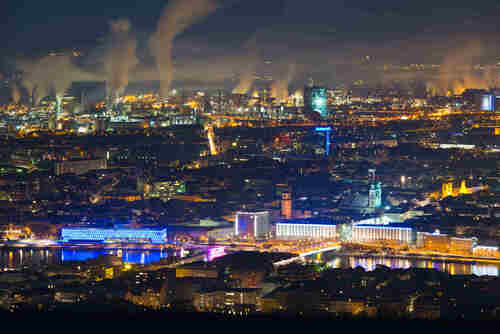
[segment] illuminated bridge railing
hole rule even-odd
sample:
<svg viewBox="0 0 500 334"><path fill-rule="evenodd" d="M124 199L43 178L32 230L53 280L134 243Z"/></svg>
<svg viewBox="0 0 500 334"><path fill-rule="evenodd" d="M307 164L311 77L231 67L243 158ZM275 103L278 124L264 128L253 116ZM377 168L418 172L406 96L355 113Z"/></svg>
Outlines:
<svg viewBox="0 0 500 334"><path fill-rule="evenodd" d="M61 242L93 242L97 243L114 242L127 242L142 243L163 244L167 242L167 229L161 229L156 230L148 229L115 229L93 228L63 228L61 231Z"/></svg>

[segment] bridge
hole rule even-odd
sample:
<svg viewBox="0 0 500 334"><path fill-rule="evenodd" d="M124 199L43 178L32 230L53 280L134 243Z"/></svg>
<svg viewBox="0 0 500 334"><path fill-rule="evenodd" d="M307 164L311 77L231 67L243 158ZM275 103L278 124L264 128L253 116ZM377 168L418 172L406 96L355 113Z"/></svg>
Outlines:
<svg viewBox="0 0 500 334"><path fill-rule="evenodd" d="M287 265L294 262L298 262L302 263L305 261L304 257L319 254L330 251L336 250L340 250L342 247L340 243L334 243L336 244L331 244L324 246L320 246L316 248L312 248L297 250L290 252L297 255L297 256L287 259L280 261L274 263L275 266L280 266Z"/></svg>
<svg viewBox="0 0 500 334"><path fill-rule="evenodd" d="M319 248L309 251L304 252L299 254L300 257L304 257L321 253L335 250L339 250L341 249L341 245L334 245L336 246L331 246L323 248Z"/></svg>

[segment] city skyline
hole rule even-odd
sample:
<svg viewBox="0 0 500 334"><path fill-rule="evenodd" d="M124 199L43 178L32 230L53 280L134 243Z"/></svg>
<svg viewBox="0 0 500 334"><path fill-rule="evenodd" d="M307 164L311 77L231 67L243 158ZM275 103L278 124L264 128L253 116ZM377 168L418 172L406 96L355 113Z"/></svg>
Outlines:
<svg viewBox="0 0 500 334"><path fill-rule="evenodd" d="M500 6L492 1L397 2L339 1L157 0L145 3L88 0L84 3L20 1L8 4L0 19L0 136L0 315L29 317L71 314L80 319L118 312L121 318L149 316L211 316L222 319L285 318L366 319L500 319L500 52L497 41Z"/></svg>

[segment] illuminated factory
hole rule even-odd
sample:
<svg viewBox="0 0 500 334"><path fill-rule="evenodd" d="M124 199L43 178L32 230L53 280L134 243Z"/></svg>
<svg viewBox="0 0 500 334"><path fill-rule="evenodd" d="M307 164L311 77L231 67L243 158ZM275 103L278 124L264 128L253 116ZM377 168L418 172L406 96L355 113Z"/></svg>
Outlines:
<svg viewBox="0 0 500 334"><path fill-rule="evenodd" d="M125 243L152 244L161 245L167 242L167 228L145 228L141 229L121 228L96 228L74 227L61 228L61 242L66 243Z"/></svg>

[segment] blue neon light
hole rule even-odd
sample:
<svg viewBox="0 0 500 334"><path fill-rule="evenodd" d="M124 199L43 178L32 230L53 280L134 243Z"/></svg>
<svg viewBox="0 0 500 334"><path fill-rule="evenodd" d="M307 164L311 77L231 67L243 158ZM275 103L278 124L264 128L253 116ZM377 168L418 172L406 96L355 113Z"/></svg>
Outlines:
<svg viewBox="0 0 500 334"><path fill-rule="evenodd" d="M317 132L325 132L325 153L327 157L329 156L330 146L331 145L330 138L330 133L332 132L332 128L330 127L318 127L314 130Z"/></svg>
<svg viewBox="0 0 500 334"><path fill-rule="evenodd" d="M331 132L332 130L332 128L330 127L318 127L314 130L317 132Z"/></svg>
<svg viewBox="0 0 500 334"><path fill-rule="evenodd" d="M166 228L157 230L149 229L117 229L95 228L63 228L61 231L61 241L66 242L71 242L82 241L102 243L111 242L125 242L140 243L163 244L167 242L167 232Z"/></svg>

